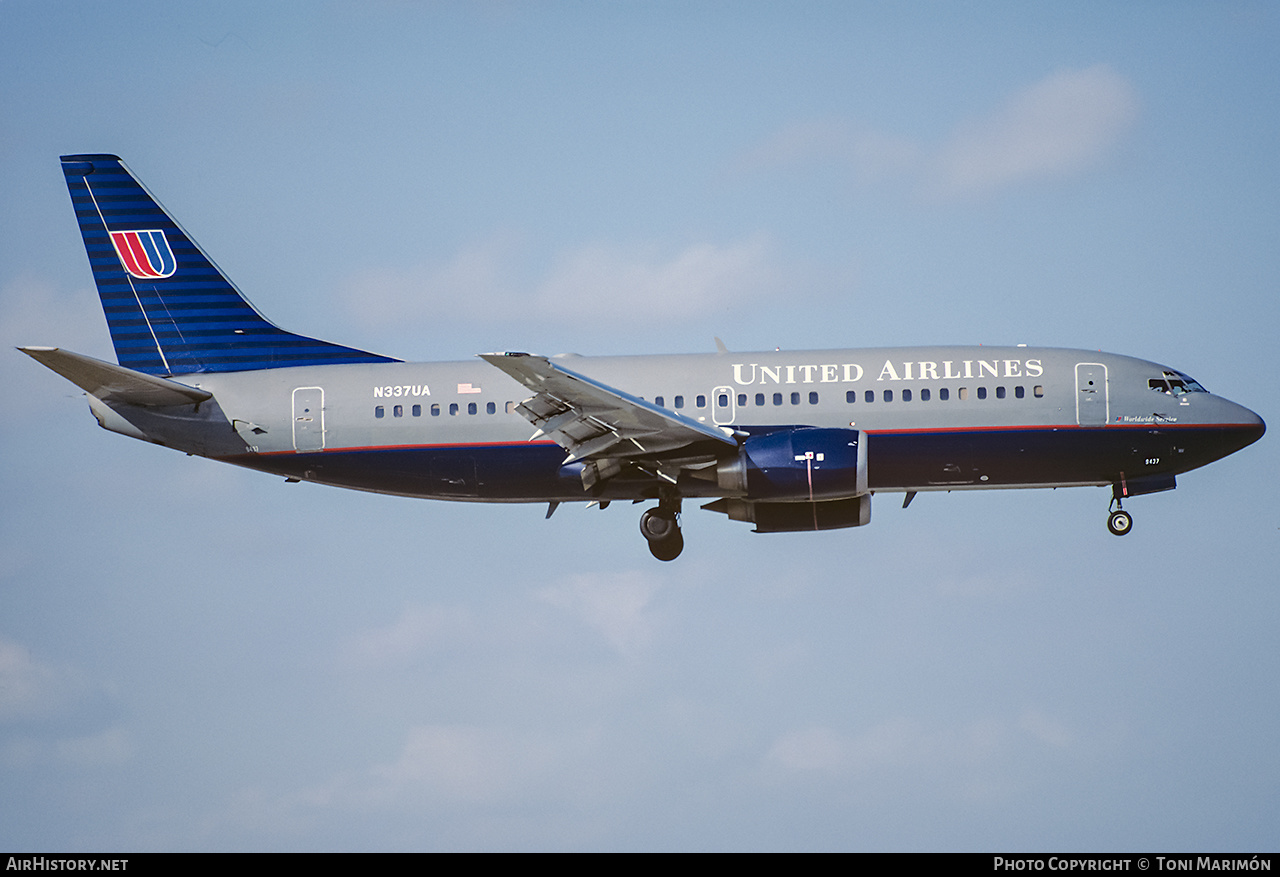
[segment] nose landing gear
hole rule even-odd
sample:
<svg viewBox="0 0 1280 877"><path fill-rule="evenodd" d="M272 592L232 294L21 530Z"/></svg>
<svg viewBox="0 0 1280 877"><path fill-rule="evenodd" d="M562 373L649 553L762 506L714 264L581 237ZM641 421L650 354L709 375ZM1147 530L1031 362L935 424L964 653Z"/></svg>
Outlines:
<svg viewBox="0 0 1280 877"><path fill-rule="evenodd" d="M1109 530L1113 535L1122 536L1126 535L1131 531L1133 522L1130 514L1124 511L1118 497L1113 499L1114 510L1110 512L1107 524Z"/></svg>
<svg viewBox="0 0 1280 877"><path fill-rule="evenodd" d="M659 505L644 512L640 520L640 531L647 540L651 554L660 561L671 561L680 555L685 544L679 524L680 502L679 496L662 496L659 501Z"/></svg>

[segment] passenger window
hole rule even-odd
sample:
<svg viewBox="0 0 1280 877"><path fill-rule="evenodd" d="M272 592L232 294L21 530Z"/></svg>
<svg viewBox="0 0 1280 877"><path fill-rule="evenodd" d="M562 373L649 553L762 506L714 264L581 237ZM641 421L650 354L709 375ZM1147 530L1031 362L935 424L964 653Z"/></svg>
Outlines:
<svg viewBox="0 0 1280 877"><path fill-rule="evenodd" d="M747 406L747 398L748 398L746 394L738 394L737 401L737 405L743 407Z"/></svg>
<svg viewBox="0 0 1280 877"><path fill-rule="evenodd" d="M984 387L978 387L977 390L977 398L980 400L985 400L987 397L987 389Z"/></svg>
<svg viewBox="0 0 1280 877"><path fill-rule="evenodd" d="M431 416L439 416L441 412L439 404L432 404L430 407L430 412Z"/></svg>
<svg viewBox="0 0 1280 877"><path fill-rule="evenodd" d="M468 415L475 415L477 412L477 403L471 402L473 403L468 403Z"/></svg>
<svg viewBox="0 0 1280 877"><path fill-rule="evenodd" d="M926 388L920 391L920 395L921 401L929 401L931 397L931 393L930 389Z"/></svg>
<svg viewBox="0 0 1280 877"><path fill-rule="evenodd" d="M674 406L676 409L680 409L684 407L684 398L681 394L674 397Z"/></svg>
<svg viewBox="0 0 1280 877"><path fill-rule="evenodd" d="M790 405L798 405L800 402L800 394L797 392L792 392L790 395Z"/></svg>
<svg viewBox="0 0 1280 877"><path fill-rule="evenodd" d="M778 406L782 405L783 401L783 395L780 393L774 393L772 401L774 406Z"/></svg>
<svg viewBox="0 0 1280 877"><path fill-rule="evenodd" d="M996 388L996 399L1002 399L1006 398L1006 389L1002 386Z"/></svg>
<svg viewBox="0 0 1280 877"><path fill-rule="evenodd" d="M665 401L664 396L659 395L655 397L655 404L659 407L665 407Z"/></svg>
<svg viewBox="0 0 1280 877"><path fill-rule="evenodd" d="M695 401L696 407L700 409L706 407L706 397L703 395L697 395Z"/></svg>
<svg viewBox="0 0 1280 877"><path fill-rule="evenodd" d="M416 404L412 406L412 416L416 417L420 417L422 409L420 404Z"/></svg>
<svg viewBox="0 0 1280 877"><path fill-rule="evenodd" d="M912 401L912 391L909 389L904 389L902 392L902 401L907 402Z"/></svg>
<svg viewBox="0 0 1280 877"><path fill-rule="evenodd" d="M846 391L846 403L852 404L856 402L857 395L857 391L853 390Z"/></svg>
<svg viewBox="0 0 1280 877"><path fill-rule="evenodd" d="M491 415L496 413L496 406L494 402L488 402L486 405L486 413Z"/></svg>
<svg viewBox="0 0 1280 877"><path fill-rule="evenodd" d="M866 390L864 396L865 402L870 403L875 402L875 394L873 390Z"/></svg>
<svg viewBox="0 0 1280 877"><path fill-rule="evenodd" d="M762 393L757 393L755 396L755 406L765 406L765 395Z"/></svg>
<svg viewBox="0 0 1280 877"><path fill-rule="evenodd" d="M1025 395L1025 391L1023 386L1015 386L1015 398L1022 399Z"/></svg>
<svg viewBox="0 0 1280 877"><path fill-rule="evenodd" d="M383 418L385 413L383 406L375 406L375 418Z"/></svg>
<svg viewBox="0 0 1280 877"><path fill-rule="evenodd" d="M460 406L456 403L450 403L449 408L449 413L451 417L457 415Z"/></svg>
<svg viewBox="0 0 1280 877"><path fill-rule="evenodd" d="M963 387L959 389L958 395L958 399L962 401L967 400L968 396L968 389Z"/></svg>
<svg viewBox="0 0 1280 877"><path fill-rule="evenodd" d="M505 410L507 414L515 413L516 403L513 401L507 401L505 406Z"/></svg>
<svg viewBox="0 0 1280 877"><path fill-rule="evenodd" d="M939 397L940 401L945 401L949 400L949 389L944 387L939 389Z"/></svg>
<svg viewBox="0 0 1280 877"><path fill-rule="evenodd" d="M888 389L883 391L883 400L886 402L893 402L893 391Z"/></svg>
<svg viewBox="0 0 1280 877"><path fill-rule="evenodd" d="M1042 385L1035 385L1033 391L1035 398L1040 398L1044 396L1044 389Z"/></svg>
<svg viewBox="0 0 1280 877"><path fill-rule="evenodd" d="M403 417L403 405L395 405L393 408L393 416L398 418Z"/></svg>
<svg viewBox="0 0 1280 877"><path fill-rule="evenodd" d="M717 404L721 407L728 407L729 403L729 396L725 393L721 393L718 397L718 402Z"/></svg>

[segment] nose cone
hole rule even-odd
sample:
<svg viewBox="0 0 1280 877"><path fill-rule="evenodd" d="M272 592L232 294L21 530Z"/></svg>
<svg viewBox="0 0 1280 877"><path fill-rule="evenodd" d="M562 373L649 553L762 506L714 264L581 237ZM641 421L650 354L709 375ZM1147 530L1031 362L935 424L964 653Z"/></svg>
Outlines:
<svg viewBox="0 0 1280 877"><path fill-rule="evenodd" d="M1260 416L1253 412L1247 409L1242 409L1248 416L1249 420L1243 428L1244 432L1248 438L1244 446L1253 443L1262 437L1266 430L1266 425Z"/></svg>
<svg viewBox="0 0 1280 877"><path fill-rule="evenodd" d="M1262 437L1266 430L1265 424L1261 417L1254 412L1242 406L1233 404L1234 412L1234 422L1226 425L1232 439L1230 453L1243 448L1255 442Z"/></svg>
<svg viewBox="0 0 1280 877"><path fill-rule="evenodd" d="M1220 397L1209 397L1203 401L1200 419L1187 421L1188 430L1176 443L1182 471L1188 471L1221 459L1254 443L1265 433L1265 424L1257 414L1242 406Z"/></svg>

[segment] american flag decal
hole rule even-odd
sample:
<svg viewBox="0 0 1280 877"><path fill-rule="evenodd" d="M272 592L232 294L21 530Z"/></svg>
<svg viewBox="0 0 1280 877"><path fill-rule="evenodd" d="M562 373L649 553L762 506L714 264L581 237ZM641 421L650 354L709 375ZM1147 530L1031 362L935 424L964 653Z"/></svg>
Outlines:
<svg viewBox="0 0 1280 877"><path fill-rule="evenodd" d="M144 279L156 279L169 277L176 272L176 260L162 230L140 230L136 231L111 231L110 235L117 254L128 273L135 278Z"/></svg>

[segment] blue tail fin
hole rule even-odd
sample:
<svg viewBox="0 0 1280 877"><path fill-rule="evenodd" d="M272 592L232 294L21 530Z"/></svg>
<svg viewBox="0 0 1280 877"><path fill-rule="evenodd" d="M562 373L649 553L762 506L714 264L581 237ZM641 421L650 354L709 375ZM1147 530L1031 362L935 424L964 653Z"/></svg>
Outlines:
<svg viewBox="0 0 1280 877"><path fill-rule="evenodd" d="M153 375L238 371L310 365L398 361L391 358L286 332L263 318L140 183L117 156L102 154L61 156L64 173L120 366Z"/></svg>

